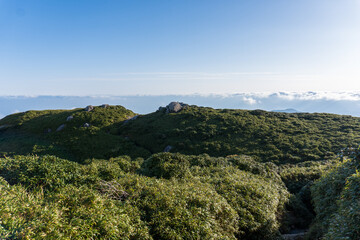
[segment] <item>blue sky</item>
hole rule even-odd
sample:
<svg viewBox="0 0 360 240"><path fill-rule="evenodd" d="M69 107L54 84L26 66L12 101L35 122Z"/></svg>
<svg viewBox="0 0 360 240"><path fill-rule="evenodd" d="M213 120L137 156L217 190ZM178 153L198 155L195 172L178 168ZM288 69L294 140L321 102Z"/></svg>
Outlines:
<svg viewBox="0 0 360 240"><path fill-rule="evenodd" d="M360 90L360 0L304 0L300 1L278 0L195 0L113 0L60 0L0 0L0 95L71 95L75 96L98 95L172 94L295 91L349 91Z"/></svg>

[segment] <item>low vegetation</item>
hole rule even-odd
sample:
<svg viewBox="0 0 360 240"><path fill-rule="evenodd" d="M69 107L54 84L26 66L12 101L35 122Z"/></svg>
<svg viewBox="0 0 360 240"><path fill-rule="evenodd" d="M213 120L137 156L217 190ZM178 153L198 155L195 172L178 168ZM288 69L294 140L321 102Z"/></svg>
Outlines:
<svg viewBox="0 0 360 240"><path fill-rule="evenodd" d="M359 201L360 197L360 176L358 171L360 166L359 161L359 157L355 158L349 158L338 164L326 174L318 180L315 183L311 188L311 191L314 203L314 207L316 214L316 218L311 230L311 236L324 236L325 239L358 239L360 235L360 229L359 225L360 215L359 213L360 207Z"/></svg>
<svg viewBox="0 0 360 240"><path fill-rule="evenodd" d="M281 234L296 230L309 228L308 239L356 239L360 235L359 194L360 190L359 151L350 147L360 140L360 118L330 114L286 113L267 112L259 110L219 110L195 106L181 105L182 111L170 114L165 107L147 115L138 115L120 106L98 106L87 112L83 109L64 110L31 111L10 115L0 120L0 235L0 239L194 239L237 239L264 240L281 239Z"/></svg>
<svg viewBox="0 0 360 240"><path fill-rule="evenodd" d="M91 238L152 239L234 239L238 238L255 239L273 239L279 235L279 219L288 196L287 190L272 165L258 163L247 157L212 158L207 155L197 156L187 156L179 154L162 153L153 156L142 163L142 159L132 160L128 157L120 157L107 160L94 160L85 165L51 156L18 156L1 159L0 164L1 187L0 204L1 227L0 238L65 238L69 237L77 239ZM159 167L166 174L162 177L157 174ZM176 171L177 167L186 165L180 171ZM166 167L168 161L172 165Z"/></svg>
<svg viewBox="0 0 360 240"><path fill-rule="evenodd" d="M252 156L259 161L270 161L278 164L330 159L334 157L343 148L354 145L360 141L360 119L355 117L321 113L280 113L257 110L238 110L216 109L193 106L189 106L177 113L168 113L163 109L147 115L141 115L133 120L127 120L135 116L135 113L120 106L110 106L105 108L95 107L92 111L88 112L83 109L65 110L31 111L11 115L0 120L0 151L4 155L37 153L35 154L50 154L80 162L90 158L108 158L123 155L146 158L155 153L162 152L169 145L171 152L178 152L189 155L197 155L206 153L212 156L221 157L235 154L239 155L243 154ZM64 124L64 130L55 131ZM67 122L69 116L74 117Z"/></svg>

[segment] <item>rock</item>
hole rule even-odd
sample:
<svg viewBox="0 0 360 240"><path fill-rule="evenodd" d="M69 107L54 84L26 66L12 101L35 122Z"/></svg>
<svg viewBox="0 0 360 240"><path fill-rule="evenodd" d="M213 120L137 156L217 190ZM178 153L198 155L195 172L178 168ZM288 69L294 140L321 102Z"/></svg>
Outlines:
<svg viewBox="0 0 360 240"><path fill-rule="evenodd" d="M58 132L63 130L66 126L67 125L63 124L59 126L56 130Z"/></svg>
<svg viewBox="0 0 360 240"><path fill-rule="evenodd" d="M49 128L48 128L44 130L45 135L47 133L51 133L53 131Z"/></svg>
<svg viewBox="0 0 360 240"><path fill-rule="evenodd" d="M125 124L130 121L133 120L137 119L139 116L140 115L137 115L133 117L130 117L126 120L125 120L123 124Z"/></svg>
<svg viewBox="0 0 360 240"><path fill-rule="evenodd" d="M82 126L86 128L90 127L90 124L89 123L86 123Z"/></svg>
<svg viewBox="0 0 360 240"><path fill-rule="evenodd" d="M157 111L158 112L164 112L168 109L165 107L161 107L161 105Z"/></svg>
<svg viewBox="0 0 360 240"><path fill-rule="evenodd" d="M103 104L99 107L104 108L106 108L110 106L109 104Z"/></svg>
<svg viewBox="0 0 360 240"><path fill-rule="evenodd" d="M93 110L95 108L91 105L88 105L85 109L85 111L89 112Z"/></svg>
<svg viewBox="0 0 360 240"><path fill-rule="evenodd" d="M166 146L163 152L170 152L173 147L169 145L167 146Z"/></svg>
<svg viewBox="0 0 360 240"><path fill-rule="evenodd" d="M181 102L172 102L166 106L166 113L175 113L179 112L183 109L187 107L188 105Z"/></svg>
<svg viewBox="0 0 360 240"><path fill-rule="evenodd" d="M67 117L66 121L69 121L73 119L74 117L71 115Z"/></svg>
<svg viewBox="0 0 360 240"><path fill-rule="evenodd" d="M4 130L11 127L11 125L5 124L6 125L2 125L0 126L0 130Z"/></svg>

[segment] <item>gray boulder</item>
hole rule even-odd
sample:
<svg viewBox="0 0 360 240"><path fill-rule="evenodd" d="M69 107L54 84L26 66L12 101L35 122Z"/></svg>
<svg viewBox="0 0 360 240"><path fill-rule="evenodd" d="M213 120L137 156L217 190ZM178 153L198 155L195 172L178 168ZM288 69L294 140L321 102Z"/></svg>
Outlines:
<svg viewBox="0 0 360 240"><path fill-rule="evenodd" d="M99 107L103 108L107 108L111 105L107 104L103 104Z"/></svg>
<svg viewBox="0 0 360 240"><path fill-rule="evenodd" d="M179 112L183 109L187 107L188 105L181 102L172 102L166 106L166 113L175 113Z"/></svg>
<svg viewBox="0 0 360 240"><path fill-rule="evenodd" d="M74 117L71 115L67 117L66 120L67 121L69 121L73 119Z"/></svg>
<svg viewBox="0 0 360 240"><path fill-rule="evenodd" d="M56 130L58 132L63 130L66 126L67 125L63 124L59 126Z"/></svg>
<svg viewBox="0 0 360 240"><path fill-rule="evenodd" d="M83 127L87 128L91 126L90 125L89 123L85 123L84 125L83 123Z"/></svg>
<svg viewBox="0 0 360 240"><path fill-rule="evenodd" d="M139 116L140 115L137 115L133 117L130 117L126 120L125 120L123 124L125 124L129 122L130 121L137 119Z"/></svg>
<svg viewBox="0 0 360 240"><path fill-rule="evenodd" d="M170 152L173 147L169 145L168 146L167 145L163 151L164 152Z"/></svg>
<svg viewBox="0 0 360 240"><path fill-rule="evenodd" d="M4 130L11 127L11 125L5 124L6 125L2 125L0 126L0 130Z"/></svg>
<svg viewBox="0 0 360 240"><path fill-rule="evenodd" d="M94 108L92 105L88 105L84 110L88 112L92 111Z"/></svg>

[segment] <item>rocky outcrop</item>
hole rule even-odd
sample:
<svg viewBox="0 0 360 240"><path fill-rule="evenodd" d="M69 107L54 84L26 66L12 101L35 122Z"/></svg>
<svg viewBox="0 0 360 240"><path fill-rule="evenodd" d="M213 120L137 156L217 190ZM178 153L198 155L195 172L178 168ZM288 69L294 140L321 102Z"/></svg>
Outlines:
<svg viewBox="0 0 360 240"><path fill-rule="evenodd" d="M168 146L167 145L163 151L164 152L170 152L173 147L169 145Z"/></svg>
<svg viewBox="0 0 360 240"><path fill-rule="evenodd" d="M5 124L0 126L0 130L4 130L13 126L6 124Z"/></svg>
<svg viewBox="0 0 360 240"><path fill-rule="evenodd" d="M66 120L67 121L69 121L73 119L74 117L71 115L67 117Z"/></svg>
<svg viewBox="0 0 360 240"><path fill-rule="evenodd" d="M103 104L99 107L103 108L107 108L111 105L107 104Z"/></svg>
<svg viewBox="0 0 360 240"><path fill-rule="evenodd" d="M66 125L64 124L60 125L56 130L58 132L63 130L64 128L65 130Z"/></svg>
<svg viewBox="0 0 360 240"><path fill-rule="evenodd" d="M175 113L179 112L190 105L186 104L185 104L181 102L171 102L171 103L167 105L165 109L166 109L166 113ZM160 108L159 110L161 110Z"/></svg>
<svg viewBox="0 0 360 240"><path fill-rule="evenodd" d="M88 128L89 126L90 128L90 124L88 123L84 123L82 127Z"/></svg>
<svg viewBox="0 0 360 240"><path fill-rule="evenodd" d="M88 105L84 110L88 112L92 111L94 108L92 105Z"/></svg>
<svg viewBox="0 0 360 240"><path fill-rule="evenodd" d="M129 122L130 121L137 119L139 116L140 115L137 115L133 117L130 117L126 120L125 120L123 124L125 124Z"/></svg>

